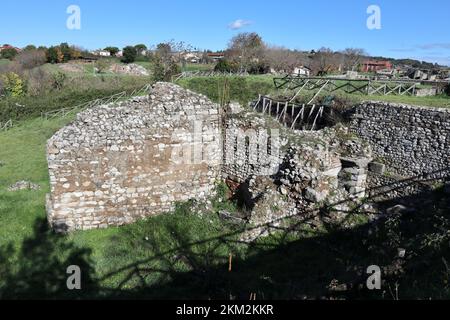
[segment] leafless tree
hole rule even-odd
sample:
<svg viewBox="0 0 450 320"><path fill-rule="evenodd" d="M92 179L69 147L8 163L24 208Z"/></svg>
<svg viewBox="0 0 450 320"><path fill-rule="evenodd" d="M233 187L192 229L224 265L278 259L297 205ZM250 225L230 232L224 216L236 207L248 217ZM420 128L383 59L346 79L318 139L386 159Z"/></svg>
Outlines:
<svg viewBox="0 0 450 320"><path fill-rule="evenodd" d="M240 33L231 39L228 48L226 55L232 60L239 62L242 71L248 71L252 63L259 62L264 58L264 53L265 45L261 37L256 33Z"/></svg>
<svg viewBox="0 0 450 320"><path fill-rule="evenodd" d="M284 72L289 73L293 71L296 67L303 66L310 66L310 60L306 54L302 52L288 49L283 47L271 46L267 46L264 52L264 58L271 68L278 72Z"/></svg>
<svg viewBox="0 0 450 320"><path fill-rule="evenodd" d="M33 96L45 93L52 88L52 83L53 83L51 74L42 68L34 68L26 72L27 86L27 91L29 95Z"/></svg>
<svg viewBox="0 0 450 320"><path fill-rule="evenodd" d="M329 73L330 71L339 70L339 60L337 54L329 48L322 47L312 56L312 60L311 68L314 73L320 75Z"/></svg>
<svg viewBox="0 0 450 320"><path fill-rule="evenodd" d="M41 65L45 64L46 60L46 55L44 51L42 50L27 50L22 52L16 56L15 61L21 65L24 69L32 69Z"/></svg>
<svg viewBox="0 0 450 320"><path fill-rule="evenodd" d="M367 54L364 49L356 48L348 48L342 51L343 58L343 62L345 70L354 71L355 71L363 59Z"/></svg>

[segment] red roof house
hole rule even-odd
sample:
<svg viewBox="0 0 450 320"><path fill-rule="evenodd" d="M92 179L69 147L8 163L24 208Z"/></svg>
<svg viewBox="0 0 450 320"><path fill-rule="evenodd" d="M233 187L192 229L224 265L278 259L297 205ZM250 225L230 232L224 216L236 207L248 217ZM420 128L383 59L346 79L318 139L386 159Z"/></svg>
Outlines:
<svg viewBox="0 0 450 320"><path fill-rule="evenodd" d="M375 72L381 70L392 70L393 66L391 62L387 61L368 60L368 61L363 62L362 65L361 71L364 72Z"/></svg>
<svg viewBox="0 0 450 320"><path fill-rule="evenodd" d="M2 46L0 46L0 52L7 49L13 49L17 51L17 52L21 52L21 49L7 44L6 44Z"/></svg>

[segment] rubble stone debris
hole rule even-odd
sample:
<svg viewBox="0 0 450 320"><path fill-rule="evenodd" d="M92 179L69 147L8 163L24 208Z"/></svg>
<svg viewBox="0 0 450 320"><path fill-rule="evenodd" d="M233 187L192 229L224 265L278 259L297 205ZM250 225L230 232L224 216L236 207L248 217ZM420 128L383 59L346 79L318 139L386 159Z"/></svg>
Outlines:
<svg viewBox="0 0 450 320"><path fill-rule="evenodd" d="M23 190L39 190L42 188L37 184L35 184L29 181L27 181L21 180L23 181L19 181L12 185L8 187L8 191L13 192Z"/></svg>

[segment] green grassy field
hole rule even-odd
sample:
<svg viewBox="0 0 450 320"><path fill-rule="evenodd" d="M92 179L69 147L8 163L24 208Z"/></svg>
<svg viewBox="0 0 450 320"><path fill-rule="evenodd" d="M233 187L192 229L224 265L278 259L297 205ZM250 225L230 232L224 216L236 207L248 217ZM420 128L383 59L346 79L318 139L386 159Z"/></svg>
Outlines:
<svg viewBox="0 0 450 320"><path fill-rule="evenodd" d="M5 59L0 59L0 66L8 64L10 61L11 60Z"/></svg>
<svg viewBox="0 0 450 320"><path fill-rule="evenodd" d="M222 99L224 95L230 99L230 100L237 101L244 105L258 97L258 94L266 94L274 93L273 77L264 75L259 76L235 77L197 77L180 79L177 83L182 86L191 90L204 94L212 100L218 102Z"/></svg>
<svg viewBox="0 0 450 320"><path fill-rule="evenodd" d="M215 66L215 64L198 64L188 63L183 69L182 67L182 71L213 71Z"/></svg>

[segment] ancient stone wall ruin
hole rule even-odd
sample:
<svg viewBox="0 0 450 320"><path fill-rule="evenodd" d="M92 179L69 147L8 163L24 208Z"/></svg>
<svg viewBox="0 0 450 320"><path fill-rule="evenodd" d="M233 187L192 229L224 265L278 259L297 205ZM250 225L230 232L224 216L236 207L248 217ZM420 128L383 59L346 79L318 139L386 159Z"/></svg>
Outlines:
<svg viewBox="0 0 450 320"><path fill-rule="evenodd" d="M172 211L176 203L192 199L204 200L212 195L217 181L224 178L234 191L244 191L250 215L246 221L253 226L272 224L274 220L295 215L315 215L319 204L325 204L333 219L343 219L351 204L365 198L391 198L422 192L430 188L426 180L440 177L448 180L450 153L450 127L449 110L405 106L376 102L365 103L352 108L350 128L340 125L315 131L291 130L271 116L232 104L223 109L203 96L169 83L156 83L149 96L136 98L116 104L99 106L80 113L75 121L58 132L49 140L47 149L51 188L47 201L48 219L57 231L81 230L126 224L141 218ZM242 239L247 241L267 232L266 228L256 228ZM411 183L407 178L419 176Z"/></svg>
<svg viewBox="0 0 450 320"><path fill-rule="evenodd" d="M368 102L354 107L350 128L353 132L370 143L373 148L374 156L388 167L391 172L408 177L444 170L450 166L450 110L424 107L420 107L378 102Z"/></svg>
<svg viewBox="0 0 450 320"><path fill-rule="evenodd" d="M156 83L149 96L136 98L113 105L104 105L87 110L79 114L74 122L58 131L48 142L47 152L51 189L47 202L48 220L57 231L82 230L120 225L132 222L137 219L172 210L176 202L191 199L204 199L212 193L217 179L220 175L220 165L221 151L219 137L219 107L205 97L168 83Z"/></svg>

